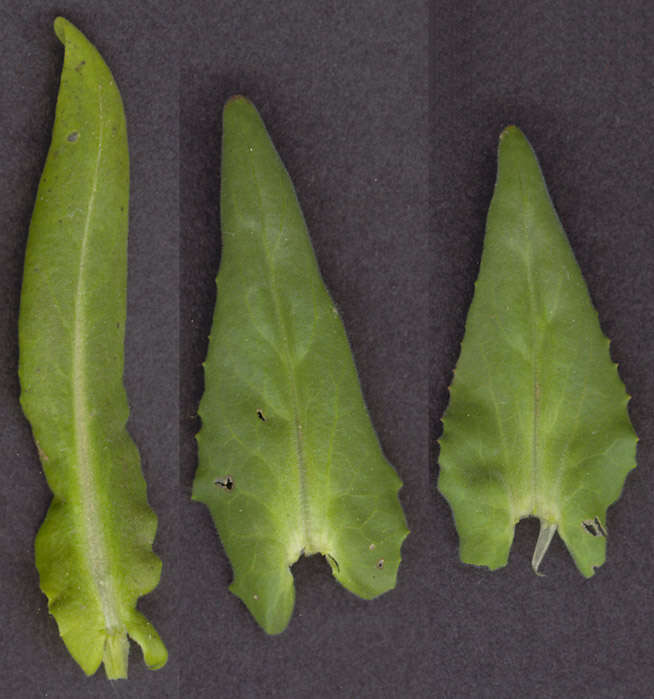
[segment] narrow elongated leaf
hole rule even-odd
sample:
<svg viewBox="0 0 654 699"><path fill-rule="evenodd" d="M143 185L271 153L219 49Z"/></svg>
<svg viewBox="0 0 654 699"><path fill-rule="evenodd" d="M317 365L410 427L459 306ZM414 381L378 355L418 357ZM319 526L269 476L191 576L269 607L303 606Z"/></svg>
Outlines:
<svg viewBox="0 0 654 699"><path fill-rule="evenodd" d="M289 569L301 554L324 553L337 580L357 595L370 599L394 587L406 526L397 494L402 482L383 455L367 414L343 325L323 283L291 181L255 108L244 97L230 99L224 110L221 207L223 246L213 327L205 368L205 392L199 408L203 426L198 436L199 462L192 496L209 507L235 575L230 589L243 600L260 625L269 633L279 633L287 626L294 603L293 577Z"/></svg>
<svg viewBox="0 0 654 699"><path fill-rule="evenodd" d="M574 255L552 205L536 158L524 135L515 127L508 127L500 138L497 181L488 216L482 261L440 440L440 489L452 507L460 540L460 554L463 562L497 568L507 563L515 525L520 519L532 515L540 519L541 529L532 564L536 572L555 531L559 532L582 574L588 577L605 561L606 508L619 498L626 475L635 465L636 438L627 413L628 397L609 354L609 343L603 333Z"/></svg>
<svg viewBox="0 0 654 699"><path fill-rule="evenodd" d="M109 679L127 676L128 634L141 645L146 663L154 669L164 665L167 653L155 629L135 607L137 598L155 588L160 576L161 563L151 550L157 518L148 505L138 452L127 432L128 407L123 382L129 168L125 121L121 98L110 72L95 48L67 21L58 17L54 29L66 48L51 144L38 191L27 243L19 323L21 402L32 429L53 499L34 546L41 585L67 648L86 673L91 675L103 661Z"/></svg>

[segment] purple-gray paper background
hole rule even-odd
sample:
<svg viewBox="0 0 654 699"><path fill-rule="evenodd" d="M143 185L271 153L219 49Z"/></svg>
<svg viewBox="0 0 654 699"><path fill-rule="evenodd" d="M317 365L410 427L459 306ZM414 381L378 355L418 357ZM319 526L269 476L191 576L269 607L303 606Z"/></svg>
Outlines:
<svg viewBox="0 0 654 699"><path fill-rule="evenodd" d="M654 11L648 2L484 2L364 0L358 3L235 0L171 2L6 2L2 8L0 84L0 213L5 224L0 241L0 442L5 486L0 494L0 695L10 697L537 697L643 697L651 695L654 601L654 556L649 529L654 516L652 466L654 346L652 109L654 84ZM293 179L325 281L344 318L370 413L385 452L406 484L400 494L410 525L396 590L370 603L359 600L338 585L319 556L295 564L296 610L285 634L266 638L239 600L228 592L231 570L205 507L189 500L196 459L194 436L220 251L219 170L222 104L235 92L254 100ZM131 162L128 312L125 379L131 407L130 428L141 450L150 501L161 519L155 549L165 562L161 585L139 603L169 645L170 663L155 674L144 668L137 646L132 646L129 681L109 684L101 671L88 680L65 651L33 567L33 540L50 498L18 399L16 324L27 227L50 136L63 52L51 28L58 13L73 21L101 51L120 87L127 115ZM485 217L494 184L497 137L508 122L520 125L538 154L554 202L575 251L632 400L630 414L640 437L639 468L628 477L622 499L608 511L608 561L590 581L581 577L561 542L555 538L537 578L529 568L538 523L520 523L508 567L493 574L458 561L456 534L447 502L435 491L440 423L480 260Z"/></svg>

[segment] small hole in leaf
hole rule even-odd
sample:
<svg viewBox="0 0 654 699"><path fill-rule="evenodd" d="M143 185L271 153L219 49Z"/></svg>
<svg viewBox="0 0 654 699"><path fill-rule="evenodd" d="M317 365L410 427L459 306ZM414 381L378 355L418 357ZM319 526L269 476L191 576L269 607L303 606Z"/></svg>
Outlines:
<svg viewBox="0 0 654 699"><path fill-rule="evenodd" d="M582 524L584 528L587 533L593 536L597 536L597 532L596 530L593 522L585 521Z"/></svg>
<svg viewBox="0 0 654 699"><path fill-rule="evenodd" d="M378 560L376 566L378 569L382 569L384 566L384 559L382 558Z"/></svg>
<svg viewBox="0 0 654 699"><path fill-rule="evenodd" d="M67 141L72 142L78 141L79 133L75 131L76 132L71 132L67 137Z"/></svg>
<svg viewBox="0 0 654 699"><path fill-rule="evenodd" d="M606 529L603 526L601 522L597 516L594 518L594 522L597 530L600 535L606 537L607 535Z"/></svg>
<svg viewBox="0 0 654 699"><path fill-rule="evenodd" d="M601 536L606 537L607 535L606 531L598 517L597 516L592 520L585 520L581 523L586 532L593 536Z"/></svg>
<svg viewBox="0 0 654 699"><path fill-rule="evenodd" d="M265 422L266 420L266 419L263 413L260 409L256 409L258 410L256 412L259 419Z"/></svg>
<svg viewBox="0 0 654 699"><path fill-rule="evenodd" d="M373 543L371 543L369 547L370 552L375 550L375 544Z"/></svg>
<svg viewBox="0 0 654 699"><path fill-rule="evenodd" d="M214 481L214 484L226 490L232 490L234 487L234 482L232 477L229 475L222 479L218 479Z"/></svg>

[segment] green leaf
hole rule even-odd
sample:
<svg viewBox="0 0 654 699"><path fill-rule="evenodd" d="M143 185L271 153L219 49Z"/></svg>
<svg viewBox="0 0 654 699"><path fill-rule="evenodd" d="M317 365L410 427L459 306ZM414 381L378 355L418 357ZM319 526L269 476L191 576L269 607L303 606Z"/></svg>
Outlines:
<svg viewBox="0 0 654 699"><path fill-rule="evenodd" d="M541 530L532 564L536 572L555 531L559 532L583 576L590 577L605 560L606 508L619 498L625 477L635 465L636 438L627 413L628 397L609 354L609 342L602 332L581 272L553 207L536 158L525 136L515 127L508 127L500 138L497 181L488 216L483 255L441 436L439 489L451 504L460 540L460 557L465 562L494 569L506 565L517 521L531 515L540 518Z"/></svg>
<svg viewBox="0 0 654 699"><path fill-rule="evenodd" d="M164 665L168 655L154 628L136 608L137 599L153 589L159 582L161 562L151 549L157 518L149 507L138 452L127 431L128 406L123 383L129 171L126 129L121 97L110 72L97 51L75 27L62 18L55 19L55 32L66 48L51 144L40 183L27 243L19 323L21 402L30 424L53 499L34 545L41 586L68 650L86 673L92 675L103 661L109 679L127 676L128 634L142 647L146 664L155 669Z"/></svg>
<svg viewBox="0 0 654 699"><path fill-rule="evenodd" d="M322 281L293 186L254 106L240 95L228 101L224 111L221 206L223 246L213 327L205 367L205 392L200 405L202 428L198 435L199 463L192 496L209 507L235 574L230 590L243 600L259 624L270 634L282 632L288 624L294 604L293 578L289 568L303 554L324 553L337 580L356 595L370 600L394 587L406 525L397 494L402 482L384 457L366 411L350 349L339 314Z"/></svg>

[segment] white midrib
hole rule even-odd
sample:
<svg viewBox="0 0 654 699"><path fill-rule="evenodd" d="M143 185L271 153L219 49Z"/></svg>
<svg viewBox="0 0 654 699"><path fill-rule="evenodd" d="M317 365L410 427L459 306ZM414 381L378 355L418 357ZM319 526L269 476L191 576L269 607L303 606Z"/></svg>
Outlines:
<svg viewBox="0 0 654 699"><path fill-rule="evenodd" d="M295 438L298 463L299 496L302 515L302 522L304 533L304 550L306 554L310 554L314 553L312 539L312 529L310 519L310 512L307 494L306 475L306 469L302 428L299 416L299 402L295 372L292 359L289 348L287 352L289 378L291 385L291 391L295 428ZM285 335L285 343L288 349L288 340Z"/></svg>
<svg viewBox="0 0 654 699"><path fill-rule="evenodd" d="M291 389L291 397L293 412L293 419L295 430L295 444L298 468L299 502L301 514L301 524L303 532L303 549L306 554L314 553L312 541L312 531L306 481L306 468L302 428L299 412L299 401L294 358L291 347L286 326L282 312L281 304L276 291L271 262L268 258L268 253L264 246L264 253L268 267L268 276L276 314L282 333L287 370Z"/></svg>
<svg viewBox="0 0 654 699"><path fill-rule="evenodd" d="M105 629L109 632L117 632L121 626L100 516L101 510L97 496L97 484L91 459L93 451L89 436L91 425L90 407L88 403L85 331L87 322L86 293L86 276L89 251L89 239L97 195L100 165L103 153L104 125L102 86L98 85L99 124L98 147L81 243L80 262L74 301L74 324L72 370L73 380L73 401L76 463L81 496L87 557L91 575L95 585L105 621Z"/></svg>
<svg viewBox="0 0 654 699"><path fill-rule="evenodd" d="M291 552L289 563L294 563L300 553L312 554L318 550L313 544L310 511L306 480L306 466L304 448L303 430L299 413L299 400L295 370L295 363L288 331L283 315L281 305L275 286L273 267L266 244L263 242L263 251L270 291L273 301L277 320L281 329L284 347L284 353L291 390L291 397L293 412L294 433L298 472L300 523L303 545L301 551L295 551ZM251 159L252 172L262 211L263 207L257 169L253 160ZM248 152L252 152L251 148Z"/></svg>
<svg viewBox="0 0 654 699"><path fill-rule="evenodd" d="M546 519L543 509L544 505L539 496L542 488L541 477L542 466L540 449L541 387L541 368L540 364L541 340L536 319L538 316L533 302L535 295L531 265L527 256L527 269L531 327L531 339L532 353L531 357L532 371L532 387L533 393L532 404L531 447L531 486L532 494L529 514L537 516L540 521L540 529L532 559L532 568L538 574L539 568L557 529L557 524ZM519 179L524 212L527 205L521 176Z"/></svg>
<svg viewBox="0 0 654 699"><path fill-rule="evenodd" d="M526 259L527 265L527 280L529 299L531 330L532 399L531 450L530 456L531 468L531 499L530 514L542 517L539 493L541 485L540 480L541 473L540 452L540 409L541 405L540 346L540 336L537 325L537 310L534 305L535 292L529 253ZM523 213L527 209L527 205L522 178L520 175L519 179ZM531 238L527 235L525 222L523 217L523 236L531 243Z"/></svg>

